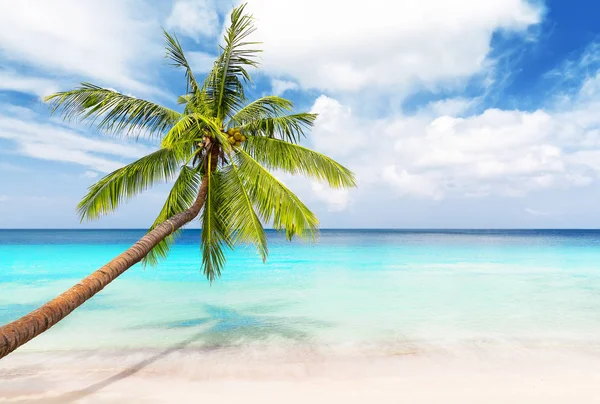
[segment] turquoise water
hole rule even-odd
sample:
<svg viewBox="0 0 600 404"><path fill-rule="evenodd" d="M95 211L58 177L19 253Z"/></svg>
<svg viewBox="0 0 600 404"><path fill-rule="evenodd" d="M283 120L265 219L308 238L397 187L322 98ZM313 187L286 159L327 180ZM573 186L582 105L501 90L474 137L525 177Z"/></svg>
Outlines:
<svg viewBox="0 0 600 404"><path fill-rule="evenodd" d="M187 229L167 260L154 269L136 266L49 331L23 347L23 351L55 350L160 348L185 340L193 347L262 347L315 346L336 349L375 347L382 349L411 346L428 347L477 341L525 341L532 344L594 344L600 337L600 231L533 230L527 231L425 231L323 230L317 244L288 243L275 233L269 233L270 253L266 265L246 246L230 253L223 276L211 285L200 273L199 231ZM139 230L0 230L0 323L11 321L44 303L124 250L144 232Z"/></svg>

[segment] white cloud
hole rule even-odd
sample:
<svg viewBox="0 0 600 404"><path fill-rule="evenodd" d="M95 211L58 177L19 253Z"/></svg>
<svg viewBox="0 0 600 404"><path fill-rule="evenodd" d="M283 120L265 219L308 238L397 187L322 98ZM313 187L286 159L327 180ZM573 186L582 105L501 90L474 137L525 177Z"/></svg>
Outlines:
<svg viewBox="0 0 600 404"><path fill-rule="evenodd" d="M319 114L316 127L312 137L315 144L319 149L331 152L333 151L337 155L344 155L361 147L366 141L366 137L356 136L357 125L361 125L359 119L354 116L350 107L344 106L338 101L322 94L315 102L311 109L311 113L315 113Z"/></svg>
<svg viewBox="0 0 600 404"><path fill-rule="evenodd" d="M382 168L382 180L393 186L401 195L430 197L436 200L443 198L443 191L439 188L434 180L415 174L411 174L404 169L400 169L395 165L389 165Z"/></svg>
<svg viewBox="0 0 600 404"><path fill-rule="evenodd" d="M274 78L271 82L272 88L272 93L277 96L278 96L282 95L285 91L298 89L298 84L294 82L290 81L275 79Z"/></svg>
<svg viewBox="0 0 600 404"><path fill-rule="evenodd" d="M210 37L216 35L219 30L219 21L216 6L213 1L207 0L175 0L171 13L167 19L166 24L167 28L174 30L191 37L199 41L201 37Z"/></svg>
<svg viewBox="0 0 600 404"><path fill-rule="evenodd" d="M19 63L24 62L31 68L47 70L54 77L60 74L67 75L74 74L134 91L151 92L152 88L143 82L150 77L147 69L140 68L151 59L158 59L161 55L159 41L160 35L159 24L147 15L144 3L139 0L105 0L101 2L72 0L62 0L50 2L42 0L0 0L0 51L5 59ZM31 91L32 82L22 81L20 85Z"/></svg>
<svg viewBox="0 0 600 404"><path fill-rule="evenodd" d="M14 144L16 153L29 157L47 160L75 163L100 172L110 172L122 166L120 159L130 159L138 158L151 151L148 147L120 142L114 142L86 137L62 126L52 124L40 123L36 120L27 121L7 116L0 116L0 139L8 140Z"/></svg>
<svg viewBox="0 0 600 404"><path fill-rule="evenodd" d="M424 113L431 113L435 116L445 115L456 116L462 115L477 104L479 100L476 98L470 99L462 97L455 98L444 99L429 103L422 111Z"/></svg>
<svg viewBox="0 0 600 404"><path fill-rule="evenodd" d="M348 204L349 196L348 190L344 189L332 189L318 182L312 182L311 188L315 199L326 203L329 211L334 212L342 211L346 209Z"/></svg>
<svg viewBox="0 0 600 404"><path fill-rule="evenodd" d="M385 119L370 119L356 116L351 109L332 98L321 96L314 102L313 111L320 113L311 138L315 148L336 158L356 172L359 184L358 196L373 192L372 185L385 194L394 189L399 195L438 200L449 197L480 197L490 195L523 196L539 190L558 189L587 186L600 177L600 123L596 103L574 102L567 108L532 111L488 109L481 113L461 118L444 115L438 117L432 108L412 116L399 114Z"/></svg>
<svg viewBox="0 0 600 404"><path fill-rule="evenodd" d="M572 81L581 82L581 79L584 78L592 72L595 74L600 66L600 42L591 42L576 59L567 59L557 67L551 70L544 75L548 78L555 78L562 82Z"/></svg>
<svg viewBox="0 0 600 404"><path fill-rule="evenodd" d="M82 175L83 178L87 178L92 179L97 178L99 175L99 173L94 171L85 171Z"/></svg>
<svg viewBox="0 0 600 404"><path fill-rule="evenodd" d="M38 77L30 77L22 75L9 71L0 70L0 90L10 90L34 94L40 97L42 97L58 91L58 86L55 81Z"/></svg>
<svg viewBox="0 0 600 404"><path fill-rule="evenodd" d="M330 90L356 90L375 87L381 90L392 91L420 84L427 87L454 86L490 67L488 56L492 34L496 31L524 32L531 26L540 22L542 10L526 0L467 0L445 1L434 0L404 1L373 0L363 6L349 6L345 0L304 0L300 2L274 2L270 0L255 0L248 3L248 10L256 16L258 29L255 39L264 43L263 69L274 76L294 78L302 87Z"/></svg>
<svg viewBox="0 0 600 404"><path fill-rule="evenodd" d="M216 55L211 55L207 53L196 51L190 51L186 53L186 57L192 69L196 74L201 73L206 73L210 72L217 57Z"/></svg>

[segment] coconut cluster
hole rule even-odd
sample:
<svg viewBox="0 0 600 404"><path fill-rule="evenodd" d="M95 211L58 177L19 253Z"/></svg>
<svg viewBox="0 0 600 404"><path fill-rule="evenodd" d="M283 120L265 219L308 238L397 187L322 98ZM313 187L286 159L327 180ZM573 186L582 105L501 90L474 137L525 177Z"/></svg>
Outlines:
<svg viewBox="0 0 600 404"><path fill-rule="evenodd" d="M246 136L244 136L239 128L229 128L227 131L228 139L229 143L233 146L241 146L242 143L246 141Z"/></svg>

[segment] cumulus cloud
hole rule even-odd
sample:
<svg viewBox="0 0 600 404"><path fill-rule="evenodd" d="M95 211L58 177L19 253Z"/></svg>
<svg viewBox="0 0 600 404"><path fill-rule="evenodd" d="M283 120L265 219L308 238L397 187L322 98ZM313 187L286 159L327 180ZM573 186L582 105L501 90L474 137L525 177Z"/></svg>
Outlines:
<svg viewBox="0 0 600 404"><path fill-rule="evenodd" d="M198 40L202 37L213 36L218 32L220 27L215 2L210 0L177 0L174 3L170 14L166 21L167 28L172 29Z"/></svg>
<svg viewBox="0 0 600 404"><path fill-rule="evenodd" d="M542 3L523 0L422 0L417 2L373 0L366 7L350 6L340 0L292 2L252 0L247 7L256 17L258 30L253 40L263 41L262 65L273 93L280 94L295 89L302 103L309 102L299 90L318 89L324 94L313 101L312 111L321 114L308 141L312 147L337 159L357 173L358 190L330 190L326 185L284 176L286 182L316 211L322 213L369 209L374 217L363 214L347 218L349 225L402 225L412 215L430 216L437 207L450 209L430 221L437 223L452 217L455 225L479 206L480 218L489 215L484 208L498 200L514 202L520 218L549 220L548 212L562 212L564 208L535 200L536 193L570 188L568 195L584 195L584 188L597 181L600 171L600 46L592 44L578 59L568 61L547 75L558 83L551 99L534 110L503 110L489 107L484 95L463 91L468 81L488 85L494 79L495 63L491 46L492 35L501 32L526 36L543 19ZM0 53L13 65L24 63L30 76L17 69L0 71L0 88L41 95L53 88L56 75L85 77L132 92L149 91L145 65L153 55L162 56L157 7L166 8L164 26L197 41L212 38L222 32L221 17L230 11L231 3L213 0L174 0L172 4L148 6L140 0L108 0L102 3L61 0L50 5L40 0L0 1ZM43 124L33 112L19 107L1 108L5 112L0 118L0 140L8 153L78 165L87 179L106 173L151 150L143 146L85 136L82 132L50 121ZM419 90L450 96L430 102L409 113L397 106ZM197 73L209 71L215 56L194 50L186 55ZM399 199L409 213L394 208Z"/></svg>
<svg viewBox="0 0 600 404"><path fill-rule="evenodd" d="M51 2L40 0L22 0L18 1L0 0L0 51L8 61L22 63L33 69L47 71L48 76L55 77L59 74L81 76L134 91L153 92L152 88L143 81L148 78L147 69L140 69L150 59L161 58L159 23L146 16L144 3L139 0L105 0L101 2L72 0L63 0ZM14 77L7 84L39 95L38 85L46 89L50 85L40 78L18 79Z"/></svg>
<svg viewBox="0 0 600 404"><path fill-rule="evenodd" d="M275 79L271 80L272 92L273 94L278 96L282 95L285 91L298 89L298 84L294 82L290 81Z"/></svg>
<svg viewBox="0 0 600 404"><path fill-rule="evenodd" d="M411 116L397 115L384 120L362 118L354 115L351 110L332 98L321 96L314 102L313 111L320 114L313 135L313 144L318 150L336 157L356 171L360 185L372 184L394 190L400 195L438 200L448 197L467 197L492 195L521 196L538 190L586 186L597 180L600 169L600 144L597 137L600 120L589 106L575 103L569 111L543 110L529 111L488 109L481 113L460 118L445 115L432 118L433 111Z"/></svg>
<svg viewBox="0 0 600 404"><path fill-rule="evenodd" d="M541 21L542 13L541 7L525 0L471 0L441 1L437 0L405 1L372 0L367 4L349 6L344 0L305 0L301 2L274 2L270 0L253 0L247 7L256 16L259 29L256 34L256 39L263 42L265 50L263 68L274 76L294 78L302 87L339 91L357 90L366 88L393 91L418 84L430 88L453 86L489 67L488 56L492 34L498 31L523 33Z"/></svg>
<svg viewBox="0 0 600 404"><path fill-rule="evenodd" d="M312 182L311 188L315 199L322 202L325 202L327 207L329 211L333 212L342 211L346 209L348 204L349 196L348 190L342 189L332 189L323 184L319 182Z"/></svg>

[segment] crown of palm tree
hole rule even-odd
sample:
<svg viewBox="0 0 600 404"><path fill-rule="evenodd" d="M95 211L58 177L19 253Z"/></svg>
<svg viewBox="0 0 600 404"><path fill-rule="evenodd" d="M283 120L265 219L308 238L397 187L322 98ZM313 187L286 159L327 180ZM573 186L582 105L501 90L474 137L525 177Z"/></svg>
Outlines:
<svg viewBox="0 0 600 404"><path fill-rule="evenodd" d="M256 42L248 42L248 36L255 30L252 16L245 14L243 5L232 11L230 25L225 34L223 45L211 71L200 85L196 79L177 38L165 31L166 55L175 67L185 69L187 93L177 100L185 107L181 113L157 104L87 83L73 90L48 96L46 100L67 119L88 119L103 131L137 137L142 132L162 139L158 150L109 174L90 187L89 191L78 205L81 220L94 220L115 210L124 202L158 183L174 180L172 188L151 230L172 216L189 208L194 203L202 182L208 188L201 214L202 270L211 281L220 274L225 262L224 250L240 243L253 243L264 261L268 255L267 244L263 223L271 223L274 229L285 231L289 240L295 236L315 238L318 228L318 220L299 198L269 171L274 170L303 175L327 183L333 188L354 187L355 181L352 172L328 157L298 144L317 117L310 113L292 113L293 103L281 97L267 96L248 103L243 87L251 80L247 68L258 67ZM176 232L161 241L145 258L146 264L155 264L167 254Z"/></svg>

